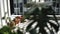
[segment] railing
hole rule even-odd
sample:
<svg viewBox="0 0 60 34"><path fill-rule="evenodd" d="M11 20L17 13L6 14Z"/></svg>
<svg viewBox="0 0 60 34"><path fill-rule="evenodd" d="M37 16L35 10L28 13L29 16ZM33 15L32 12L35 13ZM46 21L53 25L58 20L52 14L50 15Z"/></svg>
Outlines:
<svg viewBox="0 0 60 34"><path fill-rule="evenodd" d="M55 0L53 3L53 7L55 11L55 14L60 15L60 3L58 2L56 1L58 0Z"/></svg>
<svg viewBox="0 0 60 34"><path fill-rule="evenodd" d="M51 18L50 19L50 20L54 20L54 16L52 15L46 15ZM60 20L60 15L55 15L58 20Z"/></svg>
<svg viewBox="0 0 60 34"><path fill-rule="evenodd" d="M35 3L36 5L36 3L40 4L44 3L45 4L51 4L52 2L52 0L46 0L48 1L40 0L28 0L27 3Z"/></svg>

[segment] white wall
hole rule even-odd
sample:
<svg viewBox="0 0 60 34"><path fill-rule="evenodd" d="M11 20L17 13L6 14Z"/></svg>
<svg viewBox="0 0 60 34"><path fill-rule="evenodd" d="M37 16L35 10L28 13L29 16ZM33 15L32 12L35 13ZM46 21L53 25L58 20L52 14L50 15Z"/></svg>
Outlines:
<svg viewBox="0 0 60 34"><path fill-rule="evenodd" d="M0 24L4 23L2 24L5 25L3 20L1 23L1 18L4 17L6 11L7 12L8 12L6 16L7 18L9 14L10 17L10 2L9 1L11 0L0 0L1 11L0 12Z"/></svg>
<svg viewBox="0 0 60 34"><path fill-rule="evenodd" d="M0 1L0 29L1 27L1 0Z"/></svg>
<svg viewBox="0 0 60 34"><path fill-rule="evenodd" d="M2 4L4 4L3 1L4 0L1 0L1 14L3 18L4 14L4 5Z"/></svg>
<svg viewBox="0 0 60 34"><path fill-rule="evenodd" d="M7 12L9 13L8 15L10 15L10 9L10 4L9 0L1 0L1 11L2 17L4 17L4 13Z"/></svg>

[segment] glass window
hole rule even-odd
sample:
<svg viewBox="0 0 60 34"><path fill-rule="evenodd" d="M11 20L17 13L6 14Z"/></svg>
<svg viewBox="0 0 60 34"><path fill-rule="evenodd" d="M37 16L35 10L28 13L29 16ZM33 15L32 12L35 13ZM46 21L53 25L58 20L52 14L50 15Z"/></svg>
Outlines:
<svg viewBox="0 0 60 34"><path fill-rule="evenodd" d="M22 8L23 4L21 2L20 4L20 9L21 7L20 12L24 11L23 10L23 6Z"/></svg>
<svg viewBox="0 0 60 34"><path fill-rule="evenodd" d="M59 4L58 2L56 7L59 8Z"/></svg>
<svg viewBox="0 0 60 34"><path fill-rule="evenodd" d="M23 0L24 4L28 3L27 2L27 0Z"/></svg>
<svg viewBox="0 0 60 34"><path fill-rule="evenodd" d="M52 0L44 0L46 3L46 1L50 2Z"/></svg>
<svg viewBox="0 0 60 34"><path fill-rule="evenodd" d="M52 0L55 1L57 0Z"/></svg>
<svg viewBox="0 0 60 34"><path fill-rule="evenodd" d="M59 13L59 9L57 7L56 11L58 15Z"/></svg>
<svg viewBox="0 0 60 34"><path fill-rule="evenodd" d="M53 7L57 6L56 5L56 2L53 2Z"/></svg>
<svg viewBox="0 0 60 34"><path fill-rule="evenodd" d="M22 11L23 13L23 2L24 4L23 0L10 0L11 10L11 15L20 15L21 13Z"/></svg>
<svg viewBox="0 0 60 34"><path fill-rule="evenodd" d="M16 8L16 5L15 2L13 6Z"/></svg>

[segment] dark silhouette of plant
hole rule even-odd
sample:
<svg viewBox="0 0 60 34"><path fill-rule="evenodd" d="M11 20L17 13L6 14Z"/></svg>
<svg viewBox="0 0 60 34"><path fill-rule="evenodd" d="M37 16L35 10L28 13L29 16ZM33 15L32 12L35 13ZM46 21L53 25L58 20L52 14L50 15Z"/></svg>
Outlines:
<svg viewBox="0 0 60 34"><path fill-rule="evenodd" d="M9 26L3 26L0 30L0 34L23 34L23 32L21 32L18 28L17 32L11 32L11 30Z"/></svg>
<svg viewBox="0 0 60 34"><path fill-rule="evenodd" d="M1 34L12 34L10 27L6 26L5 26L1 28L0 31Z"/></svg>
<svg viewBox="0 0 60 34"><path fill-rule="evenodd" d="M35 30L38 26L40 28L39 31L40 32L36 34L42 33L43 34L47 34L47 33L44 28L45 27L46 27L52 32L54 31L50 30L48 26L47 25L47 21L51 26L52 28L53 26L57 33L59 26L57 19L55 15L55 11L53 10L51 6L47 7L49 8L42 8L42 10L39 10L38 6L34 11L33 9L32 13L28 13L27 16L28 14L29 18L27 19L34 20L33 22L28 25L26 31L28 31L32 34L34 33L32 33L33 31L31 30ZM53 15L54 17L54 19L58 25L58 26L53 23L49 22L50 19L51 18L46 15ZM36 25L34 29L28 30L32 27L31 26L37 21L38 24ZM33 17L31 17L29 16L33 15Z"/></svg>

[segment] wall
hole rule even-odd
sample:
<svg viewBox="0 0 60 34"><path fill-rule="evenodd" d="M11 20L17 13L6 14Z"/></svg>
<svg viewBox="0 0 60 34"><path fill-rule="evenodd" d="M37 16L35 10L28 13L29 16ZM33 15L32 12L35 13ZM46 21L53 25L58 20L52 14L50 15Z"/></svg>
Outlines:
<svg viewBox="0 0 60 34"><path fill-rule="evenodd" d="M2 24L4 23L4 20L3 22L1 18L4 17L6 11L6 17L10 16L10 1L8 0L0 0L0 8L1 6L0 11L1 9L0 13L0 25L1 23L0 27L2 25L2 26L6 24Z"/></svg>

